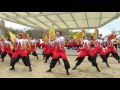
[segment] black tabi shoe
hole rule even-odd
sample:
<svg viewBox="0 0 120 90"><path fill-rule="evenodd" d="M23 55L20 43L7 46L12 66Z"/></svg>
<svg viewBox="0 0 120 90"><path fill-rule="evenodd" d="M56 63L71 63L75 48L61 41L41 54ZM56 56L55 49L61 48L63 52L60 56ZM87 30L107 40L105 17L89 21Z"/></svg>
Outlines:
<svg viewBox="0 0 120 90"><path fill-rule="evenodd" d="M32 68L30 66L29 68L29 72L32 72Z"/></svg>
<svg viewBox="0 0 120 90"><path fill-rule="evenodd" d="M108 64L107 67L110 67Z"/></svg>
<svg viewBox="0 0 120 90"><path fill-rule="evenodd" d="M69 75L70 75L69 71L66 71L66 74Z"/></svg>
<svg viewBox="0 0 120 90"><path fill-rule="evenodd" d="M11 70L15 70L15 68L10 68L12 69L8 69Z"/></svg>
<svg viewBox="0 0 120 90"><path fill-rule="evenodd" d="M75 70L77 67L76 66L71 70Z"/></svg>
<svg viewBox="0 0 120 90"><path fill-rule="evenodd" d="M29 72L32 72L32 69L29 69Z"/></svg>
<svg viewBox="0 0 120 90"><path fill-rule="evenodd" d="M102 71L98 70L96 71L100 72Z"/></svg>
<svg viewBox="0 0 120 90"><path fill-rule="evenodd" d="M51 69L50 69L45 72L51 72Z"/></svg>
<svg viewBox="0 0 120 90"><path fill-rule="evenodd" d="M47 61L43 62L46 63L47 63Z"/></svg>

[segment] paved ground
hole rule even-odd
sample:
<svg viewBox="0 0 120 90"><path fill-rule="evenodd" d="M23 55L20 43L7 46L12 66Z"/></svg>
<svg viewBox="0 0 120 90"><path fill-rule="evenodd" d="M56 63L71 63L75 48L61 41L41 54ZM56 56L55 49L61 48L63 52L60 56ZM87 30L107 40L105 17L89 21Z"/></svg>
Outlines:
<svg viewBox="0 0 120 90"><path fill-rule="evenodd" d="M31 57L31 62L33 71L32 72L28 72L28 67L25 67L23 64L21 60L16 65L16 70L14 71L9 71L10 65L9 67L10 58L8 56L6 57L4 62L0 62L0 78L120 78L120 65L114 58L110 57L109 58L109 63L111 67L110 68L106 67L106 64L102 62L101 58L100 57L96 58L98 59L97 61L99 65L99 67L101 71L102 72L98 72L97 73L96 68L92 67L90 62L87 60L87 56L84 61L81 65L81 66L78 67L77 70L71 70L74 66L76 62L74 61L76 57L77 56L69 56L69 55L67 56L69 60L71 68L70 67L70 71L71 75L67 76L65 72L64 65L61 59L61 65L57 65L55 69L53 69L52 73L46 73L46 70L50 69L49 68L50 59L48 62L49 63L43 63L44 61L43 62L42 57L43 56L39 55L40 61L36 60L36 57L33 57L31 54L30 59ZM71 50L67 51L67 54L75 54L73 55L77 54L76 51L72 51Z"/></svg>

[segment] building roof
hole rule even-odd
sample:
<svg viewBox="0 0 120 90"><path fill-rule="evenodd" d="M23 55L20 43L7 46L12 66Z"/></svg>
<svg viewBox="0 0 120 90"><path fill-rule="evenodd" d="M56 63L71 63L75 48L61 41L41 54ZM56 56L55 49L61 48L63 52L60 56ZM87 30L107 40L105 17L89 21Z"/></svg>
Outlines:
<svg viewBox="0 0 120 90"><path fill-rule="evenodd" d="M119 17L120 15L120 13L118 12L0 12L0 19L3 20L14 22L19 24L27 26L38 29L45 30L49 30L52 24L53 21L54 23L54 27L57 31L57 29L61 30L64 29L68 30L75 29L81 29L83 27L89 29L91 29L95 27L95 26L99 28L99 27L103 26L113 20Z"/></svg>

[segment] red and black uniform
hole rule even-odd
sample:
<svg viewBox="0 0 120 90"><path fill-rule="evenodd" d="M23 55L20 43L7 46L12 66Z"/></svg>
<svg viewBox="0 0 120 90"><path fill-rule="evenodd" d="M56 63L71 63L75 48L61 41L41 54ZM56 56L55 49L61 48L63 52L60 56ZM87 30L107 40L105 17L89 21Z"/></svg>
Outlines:
<svg viewBox="0 0 120 90"><path fill-rule="evenodd" d="M77 48L78 50L81 46L81 45L80 41L77 41Z"/></svg>
<svg viewBox="0 0 120 90"><path fill-rule="evenodd" d="M104 49L103 51L103 47L104 43L102 39L97 39L95 42L94 49L92 50L94 54L94 56L95 62L99 53L102 59L104 63L105 62L108 67L109 67L107 60L107 59Z"/></svg>
<svg viewBox="0 0 120 90"><path fill-rule="evenodd" d="M36 47L39 47L39 49L41 45L39 41L36 42Z"/></svg>
<svg viewBox="0 0 120 90"><path fill-rule="evenodd" d="M0 56L2 52L2 49L3 45L1 41L0 42Z"/></svg>
<svg viewBox="0 0 120 90"><path fill-rule="evenodd" d="M46 44L45 43L41 43L40 45L42 48L43 49L44 48Z"/></svg>
<svg viewBox="0 0 120 90"><path fill-rule="evenodd" d="M48 48L49 50L49 45L46 43L45 45L44 43L44 48L42 52L43 57L43 61L46 57L46 55Z"/></svg>
<svg viewBox="0 0 120 90"><path fill-rule="evenodd" d="M91 49L94 48L94 40L90 40L90 43Z"/></svg>
<svg viewBox="0 0 120 90"><path fill-rule="evenodd" d="M90 45L90 41L84 38L84 39L81 43L82 47L81 48L80 47L78 51L80 52L76 59L77 62L74 68L73 69L73 70L77 68L77 66L81 64L83 61L86 55L87 57L88 55L88 59L92 64L92 65L96 67L98 71L100 71L98 67L96 62L93 57L94 57L94 55L92 51L91 50Z"/></svg>
<svg viewBox="0 0 120 90"><path fill-rule="evenodd" d="M28 39L24 39L25 44L26 46L25 53L27 54L28 58L28 60L29 58L30 60L29 55L31 51L31 49L30 44Z"/></svg>
<svg viewBox="0 0 120 90"><path fill-rule="evenodd" d="M110 53L113 55L116 60L118 60L119 64L120 62L120 58L114 45L114 39L110 40L108 40L107 44L107 48L105 52L106 54L107 59L108 58Z"/></svg>
<svg viewBox="0 0 120 90"><path fill-rule="evenodd" d="M72 48L73 50L73 40L71 40L73 39L69 40L68 45L68 49Z"/></svg>
<svg viewBox="0 0 120 90"><path fill-rule="evenodd" d="M55 45L54 41L49 41L48 48L48 50L46 51L46 55L45 64L49 58L52 57L55 49Z"/></svg>
<svg viewBox="0 0 120 90"><path fill-rule="evenodd" d="M49 73L52 69L53 68L54 68L56 64L60 57L61 59L62 57L64 64L65 68L68 75L69 75L69 71L68 70L70 67L70 65L67 58L65 53L64 46L63 47L65 40L65 38L61 36L57 38L55 42L56 44L56 45L53 55L52 60L50 64L50 69L48 71Z"/></svg>
<svg viewBox="0 0 120 90"><path fill-rule="evenodd" d="M67 49L69 49L69 40L67 40L66 45Z"/></svg>
<svg viewBox="0 0 120 90"><path fill-rule="evenodd" d="M52 58L55 50L55 41L49 41L49 45L48 43L49 47L46 53L46 58L44 63L47 63L47 61L51 56ZM59 58L58 60L59 64L60 64Z"/></svg>
<svg viewBox="0 0 120 90"><path fill-rule="evenodd" d="M37 57L37 60L39 60L38 56L36 52L36 41L34 40L30 40L30 43L32 55Z"/></svg>
<svg viewBox="0 0 120 90"><path fill-rule="evenodd" d="M16 68L14 67L17 62L19 62L19 59L22 58L22 60L25 66L29 66L29 71L32 71L31 66L30 59L29 61L28 54L25 49L27 49L25 47L25 43L24 39L16 39L15 45L14 48L15 46L15 51L12 55L10 66L11 66L13 67L9 70L13 70Z"/></svg>
<svg viewBox="0 0 120 90"><path fill-rule="evenodd" d="M77 46L77 43L74 41L73 42L73 46L75 50Z"/></svg>
<svg viewBox="0 0 120 90"><path fill-rule="evenodd" d="M12 57L12 53L13 53L11 49L12 44L11 43L10 41L5 40L3 44L3 52L2 50L1 57L1 58L3 62L5 57L7 54L11 57L10 58Z"/></svg>

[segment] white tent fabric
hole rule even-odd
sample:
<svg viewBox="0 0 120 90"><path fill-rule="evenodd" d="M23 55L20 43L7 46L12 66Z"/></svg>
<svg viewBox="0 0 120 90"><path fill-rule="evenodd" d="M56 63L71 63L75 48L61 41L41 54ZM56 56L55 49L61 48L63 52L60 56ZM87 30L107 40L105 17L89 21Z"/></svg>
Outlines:
<svg viewBox="0 0 120 90"><path fill-rule="evenodd" d="M119 35L117 36L116 37L116 38L120 38L120 35Z"/></svg>
<svg viewBox="0 0 120 90"><path fill-rule="evenodd" d="M3 20L14 22L20 24L34 28L44 30L49 30L50 26L51 27L53 21L55 25L54 26L55 29L62 29L60 30L64 29L68 30L73 29L79 29L83 27L89 29L91 29L95 27L96 25L96 27L100 27L117 18L120 16L120 13L118 12L0 12L0 19Z"/></svg>

